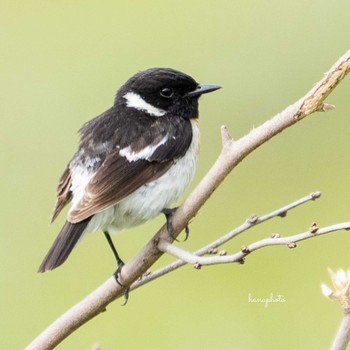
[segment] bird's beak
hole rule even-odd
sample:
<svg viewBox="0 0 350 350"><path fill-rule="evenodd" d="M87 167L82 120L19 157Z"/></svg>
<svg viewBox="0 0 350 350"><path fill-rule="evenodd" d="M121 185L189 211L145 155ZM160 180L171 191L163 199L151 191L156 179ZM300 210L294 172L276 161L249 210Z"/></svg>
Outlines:
<svg viewBox="0 0 350 350"><path fill-rule="evenodd" d="M184 97L190 97L199 96L203 94L207 93L220 89L221 87L216 85L200 84L199 84L195 90L188 93L183 96Z"/></svg>

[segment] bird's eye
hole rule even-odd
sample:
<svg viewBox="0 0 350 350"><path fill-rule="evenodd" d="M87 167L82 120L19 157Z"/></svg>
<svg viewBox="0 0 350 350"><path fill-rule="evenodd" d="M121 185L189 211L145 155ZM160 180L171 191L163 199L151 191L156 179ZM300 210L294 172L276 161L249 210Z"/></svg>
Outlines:
<svg viewBox="0 0 350 350"><path fill-rule="evenodd" d="M163 97L167 98L171 98L174 94L174 93L173 89L166 87L167 88L163 88L160 92L160 95Z"/></svg>

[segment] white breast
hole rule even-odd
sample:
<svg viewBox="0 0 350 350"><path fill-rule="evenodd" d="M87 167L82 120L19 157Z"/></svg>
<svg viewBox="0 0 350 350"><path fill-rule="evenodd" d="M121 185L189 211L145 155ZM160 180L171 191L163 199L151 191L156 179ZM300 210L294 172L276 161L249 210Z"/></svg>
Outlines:
<svg viewBox="0 0 350 350"><path fill-rule="evenodd" d="M123 229L141 224L150 219L156 216L165 208L169 208L177 201L193 178L195 172L199 143L199 130L196 120L191 120L192 128L192 142L186 154L175 162L168 171L156 180L148 184L144 185L130 195L114 206L94 215L87 228L87 232L95 231L99 229L107 230L111 233L119 231Z"/></svg>

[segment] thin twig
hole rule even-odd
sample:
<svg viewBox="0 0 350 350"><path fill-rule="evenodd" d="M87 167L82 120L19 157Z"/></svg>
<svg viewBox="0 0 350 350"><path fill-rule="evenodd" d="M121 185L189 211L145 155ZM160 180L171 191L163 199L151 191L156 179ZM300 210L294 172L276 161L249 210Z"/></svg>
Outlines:
<svg viewBox="0 0 350 350"><path fill-rule="evenodd" d="M285 245L291 248L295 248L297 242L323 235L336 231L343 230L350 230L350 222L345 222L321 228L318 228L314 225L305 232L285 237L276 236L264 239L243 247L240 251L233 255L201 257L188 252L165 241L159 241L159 247L162 251L180 259L185 262L196 266L197 267L205 265L209 265L231 263L237 262L241 263L246 256L254 251L268 246Z"/></svg>
<svg viewBox="0 0 350 350"><path fill-rule="evenodd" d="M285 217L289 211L310 201L318 199L321 195L320 191L315 191L310 194L279 208L261 216L252 215L242 224L229 232L218 239L199 249L192 254L196 256L201 256L210 252L242 233L251 228L266 221L276 217ZM186 261L182 260L178 260L153 272L132 284L130 290L133 290L168 273L173 271L185 265Z"/></svg>

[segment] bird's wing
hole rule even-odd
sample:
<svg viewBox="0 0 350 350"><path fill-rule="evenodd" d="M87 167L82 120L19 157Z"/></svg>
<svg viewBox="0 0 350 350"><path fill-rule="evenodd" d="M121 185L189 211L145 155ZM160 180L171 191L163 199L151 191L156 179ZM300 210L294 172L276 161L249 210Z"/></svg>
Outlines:
<svg viewBox="0 0 350 350"><path fill-rule="evenodd" d="M72 193L70 189L72 181L69 166L67 166L64 172L61 177L58 185L56 194L57 198L56 203L51 219L51 223L53 222L67 203L71 200L72 194Z"/></svg>
<svg viewBox="0 0 350 350"><path fill-rule="evenodd" d="M80 201L69 214L68 221L72 223L77 223L115 204L130 194L143 185L154 180L165 173L173 162L167 162L161 163L144 160L129 162L116 151L107 158L90 181L86 187L84 195Z"/></svg>
<svg viewBox="0 0 350 350"><path fill-rule="evenodd" d="M190 145L192 140L192 128L189 121L185 126L173 133L167 133L163 134L161 140L159 136L153 140L155 142L145 145L144 139L140 138L129 146L122 149L116 148L107 156L85 188L84 196L70 212L68 216L68 221L72 223L77 223L105 209L114 205L132 193L143 185L153 181L158 178L166 172L176 160L184 156Z"/></svg>

